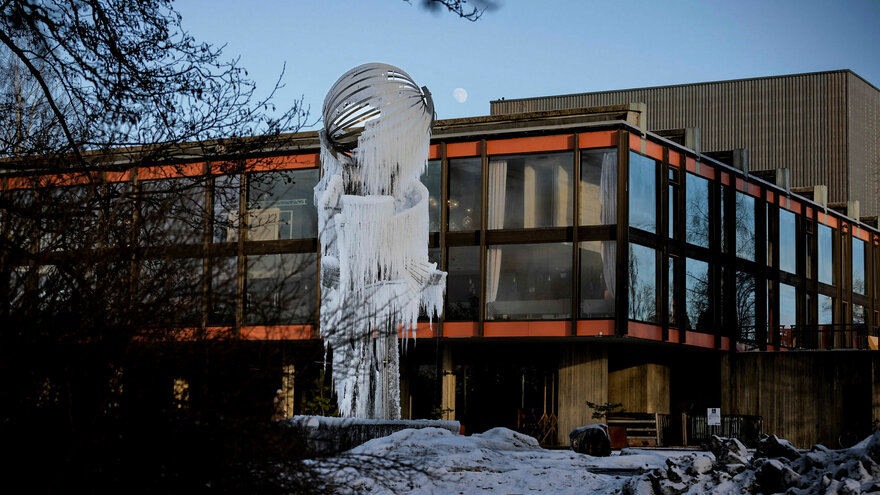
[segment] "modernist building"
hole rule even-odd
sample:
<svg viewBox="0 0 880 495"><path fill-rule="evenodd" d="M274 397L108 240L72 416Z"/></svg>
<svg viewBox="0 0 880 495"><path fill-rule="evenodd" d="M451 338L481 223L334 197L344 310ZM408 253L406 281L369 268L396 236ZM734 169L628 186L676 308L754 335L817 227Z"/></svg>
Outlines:
<svg viewBox="0 0 880 495"><path fill-rule="evenodd" d="M819 441L832 445L843 432L867 433L880 413L880 359L876 350L880 305L880 231L866 224L648 130L644 104L631 104L498 115L502 102L494 102L492 116L437 121L423 181L431 193L430 254L448 273L445 314L439 321L423 321L402 360L403 417L443 416L460 420L468 433L496 426L545 431L545 443L566 443L570 429L594 421L587 403L619 402L628 412L665 415L674 430L682 415L702 416L708 407L720 407L723 415L762 416L764 432L779 434L802 446ZM192 225L190 235L181 235L182 277L193 277L205 303L188 324L208 330L229 328L237 338L285 347L284 358L264 400L271 403L276 387L288 395L288 413L303 412L303 389L312 382L290 380L290 373L313 368L322 351L316 328L319 294L317 224L312 190L319 177L319 148L316 134L303 132L285 154L265 159L247 173L228 175L201 161L108 176L107 180L145 191L195 175L207 176L209 187L188 195L191 205L215 212L209 224ZM761 150L763 168L786 163ZM773 133L773 116L767 116L767 143L784 138ZM235 183L232 196L215 194L212 188ZM7 191L16 189L16 177L5 178ZM246 208L245 222L230 221ZM777 156L797 161L787 150ZM854 163L841 157L840 167Z"/></svg>

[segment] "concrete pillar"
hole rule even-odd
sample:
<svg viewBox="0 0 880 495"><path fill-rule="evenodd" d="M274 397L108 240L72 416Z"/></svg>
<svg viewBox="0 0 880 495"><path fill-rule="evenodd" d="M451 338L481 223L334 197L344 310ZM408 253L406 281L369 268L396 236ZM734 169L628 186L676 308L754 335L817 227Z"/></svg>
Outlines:
<svg viewBox="0 0 880 495"><path fill-rule="evenodd" d="M455 413L455 399L456 379L451 348L448 344L444 344L442 350L442 356L441 403L442 412L441 419L446 420L454 420L456 416Z"/></svg>
<svg viewBox="0 0 880 495"><path fill-rule="evenodd" d="M558 399L558 444L569 444L569 432L577 427L600 422L592 417L592 410L586 405L586 401L602 404L608 401L608 365L607 348L602 344L582 345L570 344L564 349L560 357L558 371L559 386Z"/></svg>

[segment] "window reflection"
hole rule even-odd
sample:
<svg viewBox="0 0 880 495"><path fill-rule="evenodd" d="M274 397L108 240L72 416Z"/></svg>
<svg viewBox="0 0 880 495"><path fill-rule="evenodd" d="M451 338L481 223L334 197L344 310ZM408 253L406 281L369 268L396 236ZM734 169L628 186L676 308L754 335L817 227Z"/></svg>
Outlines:
<svg viewBox="0 0 880 495"><path fill-rule="evenodd" d="M142 245L190 244L202 242L205 217L204 208L205 189L199 178L182 178L155 180L146 180L141 183L141 194L140 199L142 227L140 234Z"/></svg>
<svg viewBox="0 0 880 495"><path fill-rule="evenodd" d="M630 244L629 255L629 319L647 322L657 322L656 273L656 257L654 249L636 244Z"/></svg>
<svg viewBox="0 0 880 495"><path fill-rule="evenodd" d="M449 231L464 231L480 229L481 209L481 195L482 187L481 183L482 167L480 158L460 158L449 160L449 196L448 203Z"/></svg>
<svg viewBox="0 0 880 495"><path fill-rule="evenodd" d="M246 303L246 322L250 325L301 324L314 322L316 303L316 291L317 255L313 253L291 253L283 254L247 256Z"/></svg>
<svg viewBox="0 0 880 495"><path fill-rule="evenodd" d="M739 335L747 342L757 343L756 296L756 280L754 276L744 272L736 271L736 283L734 297L734 304L736 327L739 331Z"/></svg>
<svg viewBox="0 0 880 495"><path fill-rule="evenodd" d="M211 260L212 268L210 301L208 319L208 326L231 326L235 325L237 283L237 257L224 257L222 258L215 258Z"/></svg>
<svg viewBox="0 0 880 495"><path fill-rule="evenodd" d="M865 242L857 238L852 238L852 286L853 292L860 294L866 294L865 252Z"/></svg>
<svg viewBox="0 0 880 495"><path fill-rule="evenodd" d="M710 308L709 263L688 257L685 264L685 320L682 327L689 329L710 330L712 326Z"/></svg>
<svg viewBox="0 0 880 495"><path fill-rule="evenodd" d="M677 285L676 274L679 258L675 256L670 256L668 266L668 323L672 326L678 326L677 317L677 311L676 289Z"/></svg>
<svg viewBox="0 0 880 495"><path fill-rule="evenodd" d="M827 295L819 294L818 297L818 318L817 323L820 325L828 325L833 324L833 298Z"/></svg>
<svg viewBox="0 0 880 495"><path fill-rule="evenodd" d="M736 243L736 256L748 260L755 261L756 236L755 215L755 201L753 197L738 191L735 193L736 207L736 223L735 227Z"/></svg>
<svg viewBox="0 0 880 495"><path fill-rule="evenodd" d="M419 180L425 185L429 193L428 205L429 217L429 232L440 232L440 210L441 192L442 170L440 160L429 160L425 171Z"/></svg>
<svg viewBox="0 0 880 495"><path fill-rule="evenodd" d="M827 284L834 284L835 280L833 267L834 263L833 252L833 229L827 226L819 224L818 235L818 247L817 251L818 265L818 278L819 282Z"/></svg>
<svg viewBox="0 0 880 495"><path fill-rule="evenodd" d="M779 283L779 326L783 328L793 328L796 324L796 291L795 287L785 284Z"/></svg>
<svg viewBox="0 0 880 495"><path fill-rule="evenodd" d="M572 179L573 159L572 152L543 154L496 156L489 158L488 229L514 229L571 226L572 198Z"/></svg>
<svg viewBox="0 0 880 495"><path fill-rule="evenodd" d="M461 320L474 321L478 319L479 307L480 273L480 247L476 246L448 247L446 298L446 305L445 320Z"/></svg>
<svg viewBox="0 0 880 495"><path fill-rule="evenodd" d="M317 212L314 202L314 188L318 180L318 169L306 169L253 173L248 175L248 240L255 241L313 238L317 236Z"/></svg>
<svg viewBox="0 0 880 495"><path fill-rule="evenodd" d="M184 327L192 327L201 325L202 278L203 268L202 259L192 258L159 258L141 260L137 283L140 299L145 302L144 307L152 308L150 314L143 314L142 317L148 320L143 322L145 327L168 324Z"/></svg>
<svg viewBox="0 0 880 495"><path fill-rule="evenodd" d="M238 240L238 222L237 213L239 209L240 187L241 179L240 175L215 176L213 195L213 242L233 242Z"/></svg>
<svg viewBox="0 0 880 495"><path fill-rule="evenodd" d="M579 204L581 225L601 225L616 224L617 220L616 210L617 192L617 151L614 147L582 150L581 157L580 200Z"/></svg>
<svg viewBox="0 0 880 495"><path fill-rule="evenodd" d="M791 273L796 273L796 261L797 257L796 242L796 226L795 228L796 217L794 213L780 208L779 211L779 266L781 270Z"/></svg>
<svg viewBox="0 0 880 495"><path fill-rule="evenodd" d="M616 241L592 241L580 243L580 318L613 318L615 314L616 256Z"/></svg>
<svg viewBox="0 0 880 495"><path fill-rule="evenodd" d="M565 243L551 243L547 244L517 244L494 246L488 248L486 264L486 318L492 320L521 319L554 319L569 318L571 314L571 301L572 245Z"/></svg>
<svg viewBox="0 0 880 495"><path fill-rule="evenodd" d="M686 194L687 198L686 221L685 227L686 231L686 239L688 243L708 248L709 246L709 213L710 209L709 204L709 181L693 174L686 173Z"/></svg>
<svg viewBox="0 0 880 495"><path fill-rule="evenodd" d="M630 152L629 176L629 225L656 234L656 197L657 193L656 180L657 165L655 160L635 153Z"/></svg>
<svg viewBox="0 0 880 495"><path fill-rule="evenodd" d="M864 306L857 304L852 304L852 323L855 325L861 325L865 324L865 310Z"/></svg>

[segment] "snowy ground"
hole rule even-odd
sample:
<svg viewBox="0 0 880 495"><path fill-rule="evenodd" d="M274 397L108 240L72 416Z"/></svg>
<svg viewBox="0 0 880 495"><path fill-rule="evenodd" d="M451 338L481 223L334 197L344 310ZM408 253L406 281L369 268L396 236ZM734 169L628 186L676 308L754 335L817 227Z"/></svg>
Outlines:
<svg viewBox="0 0 880 495"><path fill-rule="evenodd" d="M783 493L802 495L817 493L832 495L880 493L880 430L853 448L833 451L818 445L807 451L800 451L784 440L767 436L755 452L749 452L735 439L714 438L712 447L718 456L702 451L626 449L609 457L593 457L566 451L542 449L533 438L504 428L496 428L481 434L462 436L438 428L404 430L367 442L336 459L346 459L334 467L327 459L315 462L351 493L400 494L474 494L478 493L521 494L547 493L560 494L620 494L629 495ZM401 469L400 463L408 464L413 467ZM339 470L339 464L353 466Z"/></svg>
<svg viewBox="0 0 880 495"><path fill-rule="evenodd" d="M533 438L504 428L495 428L484 433L467 436L455 435L446 430L433 428L403 430L386 437L372 440L354 449L349 453L411 462L423 470L400 479L391 479L385 487L371 476L348 469L335 475L343 478L353 493L406 494L459 494L482 493L516 494L539 493L578 494L590 493L603 494L619 493L625 481L637 470L664 466L668 456L677 456L693 452L665 451L658 453L644 450L626 449L622 455L600 458L562 450L548 450L541 448ZM590 470L606 473L616 470L628 471L621 474L597 474ZM711 457L710 453L701 452L696 455Z"/></svg>

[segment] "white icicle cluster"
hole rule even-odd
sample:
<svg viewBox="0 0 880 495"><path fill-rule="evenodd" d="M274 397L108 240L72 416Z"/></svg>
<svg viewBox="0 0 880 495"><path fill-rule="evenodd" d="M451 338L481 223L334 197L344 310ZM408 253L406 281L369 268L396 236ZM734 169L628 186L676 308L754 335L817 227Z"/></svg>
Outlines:
<svg viewBox="0 0 880 495"><path fill-rule="evenodd" d="M398 419L400 415L397 336L400 329L405 336L414 335L420 309L424 308L430 317L440 314L446 274L428 261L428 191L418 179L426 166L432 118L417 87L399 82L400 70L383 64L369 64L348 72L332 88L325 101L325 131L321 132L323 177L315 189L322 251L321 264L322 291L320 329L326 348L333 350L333 376L340 412L347 417ZM334 149L330 132L348 130L332 128L333 113L372 115L357 139L357 145L350 155ZM338 109L326 107L331 101ZM384 73L376 68L389 67ZM389 84L398 90L390 92Z"/></svg>

